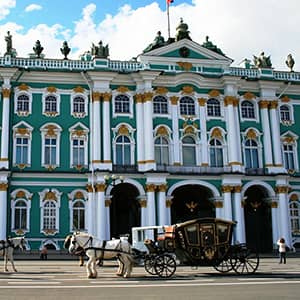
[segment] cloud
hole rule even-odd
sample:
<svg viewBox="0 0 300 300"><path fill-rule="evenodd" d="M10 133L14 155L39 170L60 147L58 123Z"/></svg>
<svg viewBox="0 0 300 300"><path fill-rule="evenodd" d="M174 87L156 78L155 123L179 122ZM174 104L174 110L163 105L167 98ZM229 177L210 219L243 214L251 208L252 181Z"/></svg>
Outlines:
<svg viewBox="0 0 300 300"><path fill-rule="evenodd" d="M185 3L176 5L176 0L170 7L171 36L175 36L177 27L181 17L189 26L190 36L196 43L203 44L206 36L228 56L234 60L234 67L245 58L251 59L263 50L267 56L271 55L272 64L276 69L287 70L285 64L286 56L291 52L296 62L295 69L297 71L297 60L300 60L300 36L297 31L300 26L300 19L298 15L299 0L285 0L285 2L274 0L263 1L257 0L193 0L191 4ZM41 40L47 58L62 58L60 50L63 40L67 40L72 50L68 58L78 59L79 55L90 49L92 44L97 44L101 39L104 44L109 44L110 52L110 58L114 60L128 60L141 53L153 40L160 29L166 40L168 37L167 18L165 7L161 8L156 1L148 5L134 9L129 4L121 6L116 14L107 14L102 21L95 20L95 11L100 8L94 4L90 4L83 8L81 16L74 20L74 28L66 28L58 24L51 26L44 24L39 24L25 32L21 25L14 23L0 25L0 37L5 35L7 30L11 31L14 46L17 50L19 56L27 57L37 39ZM14 6L16 1L0 0L0 8L4 7L3 3L11 3L10 7ZM0 38L0 51L6 48L4 40Z"/></svg>
<svg viewBox="0 0 300 300"><path fill-rule="evenodd" d="M41 10L42 8L42 6L37 4L32 4L28 5L25 9L25 12L31 12L37 10Z"/></svg>
<svg viewBox="0 0 300 300"><path fill-rule="evenodd" d="M0 0L0 20L5 19L6 16L9 15L10 11L10 9L15 7L16 5L16 0Z"/></svg>

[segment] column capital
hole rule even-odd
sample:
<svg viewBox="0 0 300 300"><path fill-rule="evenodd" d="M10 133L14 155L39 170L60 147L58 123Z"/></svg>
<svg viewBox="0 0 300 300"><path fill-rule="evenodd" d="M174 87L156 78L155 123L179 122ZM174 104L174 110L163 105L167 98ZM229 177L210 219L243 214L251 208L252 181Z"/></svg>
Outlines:
<svg viewBox="0 0 300 300"><path fill-rule="evenodd" d="M205 99L207 98L198 98L198 102L199 106L205 106L207 100Z"/></svg>
<svg viewBox="0 0 300 300"><path fill-rule="evenodd" d="M139 199L138 201L140 205L141 208L146 208L147 206L147 200L145 199Z"/></svg>
<svg viewBox="0 0 300 300"><path fill-rule="evenodd" d="M144 102L151 101L153 97L153 93L151 92L146 92L143 94L143 98Z"/></svg>
<svg viewBox="0 0 300 300"><path fill-rule="evenodd" d="M9 98L11 91L9 88L3 88L2 91L3 98Z"/></svg>
<svg viewBox="0 0 300 300"><path fill-rule="evenodd" d="M234 187L235 186L227 185L222 185L221 188L222 193L231 193L233 191Z"/></svg>
<svg viewBox="0 0 300 300"><path fill-rule="evenodd" d="M276 100L272 100L274 101L270 101L269 106L270 109L277 109L278 105L278 101Z"/></svg>
<svg viewBox="0 0 300 300"><path fill-rule="evenodd" d="M109 102L111 99L112 94L108 92L103 93L101 95L104 103L105 102Z"/></svg>
<svg viewBox="0 0 300 300"><path fill-rule="evenodd" d="M166 199L166 207L169 208L172 206L173 202L171 199Z"/></svg>
<svg viewBox="0 0 300 300"><path fill-rule="evenodd" d="M8 187L8 184L6 183L0 183L0 191L7 191Z"/></svg>
<svg viewBox="0 0 300 300"><path fill-rule="evenodd" d="M223 201L217 200L218 201L214 201L213 204L215 208L223 208Z"/></svg>
<svg viewBox="0 0 300 300"><path fill-rule="evenodd" d="M168 188L167 184L161 184L157 186L159 192L166 192L167 188Z"/></svg>
<svg viewBox="0 0 300 300"><path fill-rule="evenodd" d="M281 185L277 185L275 188L275 192L279 194L280 193L282 193L287 194L290 190L291 189L287 186Z"/></svg>
<svg viewBox="0 0 300 300"><path fill-rule="evenodd" d="M146 184L146 192L155 192L156 186L155 184Z"/></svg>
<svg viewBox="0 0 300 300"><path fill-rule="evenodd" d="M173 97L170 97L171 104L173 105L177 105L178 103L179 97L175 96L171 96Z"/></svg>
<svg viewBox="0 0 300 300"><path fill-rule="evenodd" d="M99 92L93 92L92 95L92 101L95 102L99 102L101 99L101 93Z"/></svg>
<svg viewBox="0 0 300 300"><path fill-rule="evenodd" d="M135 102L138 103L143 103L144 98L143 100L143 94L136 94L135 97Z"/></svg>
<svg viewBox="0 0 300 300"><path fill-rule="evenodd" d="M233 186L233 192L236 193L241 193L242 187L243 186Z"/></svg>
<svg viewBox="0 0 300 300"><path fill-rule="evenodd" d="M224 100L224 104L225 106L232 105L235 107L238 106L239 102L239 99L237 97L233 96L225 96Z"/></svg>
<svg viewBox="0 0 300 300"><path fill-rule="evenodd" d="M91 184L86 184L86 189L88 193L92 193L94 190L93 185Z"/></svg>
<svg viewBox="0 0 300 300"><path fill-rule="evenodd" d="M263 100L259 101L259 107L262 109L268 109L269 105L270 102L267 100Z"/></svg>
<svg viewBox="0 0 300 300"><path fill-rule="evenodd" d="M97 183L95 186L96 193L97 192L104 192L106 188L106 184L104 183Z"/></svg>

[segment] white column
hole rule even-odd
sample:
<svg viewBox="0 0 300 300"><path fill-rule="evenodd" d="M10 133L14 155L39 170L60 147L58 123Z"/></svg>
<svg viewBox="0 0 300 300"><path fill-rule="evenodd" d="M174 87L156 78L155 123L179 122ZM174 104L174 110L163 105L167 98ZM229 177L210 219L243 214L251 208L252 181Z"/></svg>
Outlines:
<svg viewBox="0 0 300 300"><path fill-rule="evenodd" d="M103 164L103 169L107 169L112 170L111 151L111 130L110 109L110 104L111 94L109 93L104 93L102 94L103 102L103 111L102 118L103 138L102 137L103 145L103 161L102 166Z"/></svg>
<svg viewBox="0 0 300 300"><path fill-rule="evenodd" d="M107 230L106 229L108 225L107 222L106 216L105 199L104 191L105 189L105 184L103 183L97 183L96 186L96 221L95 219L96 225L96 237L100 239L101 240L106 240L107 238L106 234Z"/></svg>
<svg viewBox="0 0 300 300"><path fill-rule="evenodd" d="M173 196L167 196L166 199L166 224L170 225L172 224L171 219L171 209Z"/></svg>
<svg viewBox="0 0 300 300"><path fill-rule="evenodd" d="M166 191L167 187L165 184L161 184L158 188L159 189L158 196L158 225L169 225L168 215L166 201Z"/></svg>
<svg viewBox="0 0 300 300"><path fill-rule="evenodd" d="M93 158L92 164L93 162L94 169L100 169L101 167L101 127L100 122L101 118L100 111L100 102L101 94L98 92L94 92L93 95L93 115L92 113L93 118L92 122L93 126L92 128L93 140L93 145L92 143L93 151Z"/></svg>
<svg viewBox="0 0 300 300"><path fill-rule="evenodd" d="M95 196L94 192L93 187L90 183L89 185L87 185L88 194L87 211L87 229L88 233L92 235L96 235L95 228L95 221L96 217L95 212L95 201L94 196Z"/></svg>
<svg viewBox="0 0 300 300"><path fill-rule="evenodd" d="M239 242L240 243L246 243L245 224L244 209L242 204L241 191L241 187L239 186L234 186L234 217L235 215L234 221L238 221L237 222L235 229L235 240Z"/></svg>
<svg viewBox="0 0 300 300"><path fill-rule="evenodd" d="M180 161L180 147L179 138L178 111L178 100L179 98L175 96L171 97L171 107L172 121L173 141L174 160L174 164L176 165L181 164Z"/></svg>
<svg viewBox="0 0 300 300"><path fill-rule="evenodd" d="M277 194L278 192L279 206L279 223L280 225L279 230L279 234L278 238L283 237L284 237L286 243L290 248L291 246L291 241L292 243L291 236L290 224L289 215L289 210L287 192L288 194L288 186L276 186Z"/></svg>
<svg viewBox="0 0 300 300"><path fill-rule="evenodd" d="M147 184L146 188L147 196L147 226L152 226L156 225L156 216L155 197L155 190L156 186L153 184Z"/></svg>
<svg viewBox="0 0 300 300"><path fill-rule="evenodd" d="M277 249L278 246L277 245L278 238L280 237L279 230L279 223L278 210L279 212L278 205L278 201L272 200L271 204L271 208L272 226L272 233L273 245L273 249Z"/></svg>
<svg viewBox="0 0 300 300"><path fill-rule="evenodd" d="M241 138L239 136L237 133L235 121L236 121L235 110L234 106L237 106L238 102L238 99L234 97L230 96L226 96L224 102L225 106L227 110L226 118L228 137L228 160L230 165L232 165L232 168L240 168L241 163L240 158L238 146L237 140Z"/></svg>
<svg viewBox="0 0 300 300"><path fill-rule="evenodd" d="M146 196L141 196L143 197L140 197L139 201L141 209L141 227L147 226L147 201Z"/></svg>
<svg viewBox="0 0 300 300"><path fill-rule="evenodd" d="M9 119L10 113L9 114L10 107L10 103L9 99L10 93L10 88L4 88L3 86L2 91L3 100L2 110L2 114L1 135L1 153L0 168L3 168L8 169L8 156L9 136L9 131L10 117Z"/></svg>
<svg viewBox="0 0 300 300"><path fill-rule="evenodd" d="M110 226L110 206L112 201L111 200L112 196L110 195L106 195L105 200L105 205L106 221L107 224L106 229L106 240L110 240L111 239Z"/></svg>
<svg viewBox="0 0 300 300"><path fill-rule="evenodd" d="M144 139L145 145L144 143L145 155L145 171L153 169L155 169L154 145L153 137L153 133L152 102L151 103L153 94L151 93L145 93L144 96L144 135L146 138Z"/></svg>
<svg viewBox="0 0 300 300"><path fill-rule="evenodd" d="M137 94L135 97L136 107L136 133L137 137L136 142L137 155L137 159L139 171L144 171L145 166L144 141L144 121L143 102L143 98L141 94Z"/></svg>
<svg viewBox="0 0 300 300"><path fill-rule="evenodd" d="M224 218L223 211L223 199L214 199L213 202L214 200L215 212L216 218L224 219L222 218Z"/></svg>
<svg viewBox="0 0 300 300"><path fill-rule="evenodd" d="M262 124L263 136L264 152L265 166L268 167L273 166L273 157L271 143L271 139L270 128L268 110L268 106L269 102L267 101L260 101L259 104L261 112Z"/></svg>
<svg viewBox="0 0 300 300"><path fill-rule="evenodd" d="M0 183L0 240L6 240L7 236L6 234L7 228L7 191L8 185L5 181L5 183Z"/></svg>
<svg viewBox="0 0 300 300"><path fill-rule="evenodd" d="M276 101L271 101L270 106L270 114L271 124L272 142L272 146L274 154L274 165L277 167L281 167L283 166L281 150L280 135L279 117L277 112L278 102Z"/></svg>
<svg viewBox="0 0 300 300"><path fill-rule="evenodd" d="M200 98L198 99L199 107L199 113L200 127L201 133L200 131L201 145L201 166L207 166L209 165L208 152L207 130L206 119L206 111L205 107L206 101L204 98Z"/></svg>
<svg viewBox="0 0 300 300"><path fill-rule="evenodd" d="M227 185L223 185L222 187L223 197L223 205L224 217L227 221L228 220L232 221L232 207L231 196L232 186Z"/></svg>

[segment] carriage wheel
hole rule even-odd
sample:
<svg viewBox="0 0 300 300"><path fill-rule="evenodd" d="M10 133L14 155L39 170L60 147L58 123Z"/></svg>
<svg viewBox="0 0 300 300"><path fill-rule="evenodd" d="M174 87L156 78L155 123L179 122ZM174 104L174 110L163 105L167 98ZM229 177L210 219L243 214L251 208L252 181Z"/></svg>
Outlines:
<svg viewBox="0 0 300 300"><path fill-rule="evenodd" d="M227 258L221 261L219 261L214 265L213 266L216 270L222 273L226 273L232 270L233 268L232 262L230 258Z"/></svg>
<svg viewBox="0 0 300 300"><path fill-rule="evenodd" d="M155 258L150 256L149 256L145 258L144 263L144 267L147 272L152 275L156 275L157 274L155 268Z"/></svg>
<svg viewBox="0 0 300 300"><path fill-rule="evenodd" d="M155 260L155 268L156 274L160 277L166 278L170 277L175 273L176 269L176 262L172 255L168 254L160 254L162 255L157 256Z"/></svg>
<svg viewBox="0 0 300 300"><path fill-rule="evenodd" d="M251 274L255 273L259 265L259 257L257 252L253 252L250 248L244 247L237 250L237 251L231 258L234 271L238 274Z"/></svg>

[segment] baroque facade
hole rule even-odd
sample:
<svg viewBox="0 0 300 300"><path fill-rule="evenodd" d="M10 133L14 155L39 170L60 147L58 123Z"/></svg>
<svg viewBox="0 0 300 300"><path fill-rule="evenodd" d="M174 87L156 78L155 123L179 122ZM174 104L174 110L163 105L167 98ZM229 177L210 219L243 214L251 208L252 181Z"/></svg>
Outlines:
<svg viewBox="0 0 300 300"><path fill-rule="evenodd" d="M184 35L179 38L153 43L140 55L138 61L114 61L105 56L90 55L88 51L80 60L69 60L65 51L65 59L48 59L42 56L22 58L9 51L0 60L1 99L0 104L1 145L0 170L0 239L15 235L25 235L32 250L44 246L60 249L65 236L76 230L84 230L102 239L107 239L130 233L132 227L176 223L197 217L216 217L236 221L233 241L246 242L264 252L274 250L278 238L284 236L290 246L296 247L300 240L300 187L299 158L300 106L300 73L274 70L270 65L252 65L248 63L243 68L231 67L233 61L207 40L202 46Z"/></svg>

